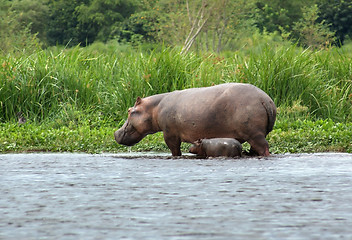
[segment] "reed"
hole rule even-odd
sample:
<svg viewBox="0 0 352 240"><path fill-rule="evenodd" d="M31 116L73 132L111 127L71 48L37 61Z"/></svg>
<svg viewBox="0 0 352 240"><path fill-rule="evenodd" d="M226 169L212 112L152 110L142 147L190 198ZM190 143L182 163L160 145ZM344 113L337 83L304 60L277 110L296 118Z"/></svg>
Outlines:
<svg viewBox="0 0 352 240"><path fill-rule="evenodd" d="M119 122L126 117L126 110L133 105L137 95L142 97L186 88L208 86L225 82L244 82L251 83L261 88L271 96L281 111L281 116L290 116L289 110L298 103L306 111L302 116L313 118L328 118L339 122L351 121L352 105L352 61L348 52L335 48L328 50L315 51L308 49L302 49L294 45L271 48L269 45L251 52L234 52L232 56L223 57L210 54L194 54L182 55L179 48L160 47L155 50L143 50L122 46L96 44L86 48L75 47L71 49L55 48L40 50L31 55L18 57L0 56L0 121L4 122L16 119L16 113L21 112L29 119L35 122L51 121L55 120L64 124L68 121L77 121L88 118L113 120Z"/></svg>
<svg viewBox="0 0 352 240"><path fill-rule="evenodd" d="M292 106L298 102L307 109L307 115L314 118L333 119L337 121L350 121L352 110L352 60L339 49L317 51L313 51L309 49L304 50L294 45L293 46L275 49L272 49L268 46L258 53L252 53L248 56L236 57L233 64L235 73L233 81L252 83L267 92L274 100L277 105L283 109Z"/></svg>

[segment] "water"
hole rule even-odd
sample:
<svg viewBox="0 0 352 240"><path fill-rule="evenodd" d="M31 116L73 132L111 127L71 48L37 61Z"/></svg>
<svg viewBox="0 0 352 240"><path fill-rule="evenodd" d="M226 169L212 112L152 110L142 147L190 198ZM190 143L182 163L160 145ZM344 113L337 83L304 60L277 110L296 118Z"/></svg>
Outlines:
<svg viewBox="0 0 352 240"><path fill-rule="evenodd" d="M0 239L247 239L352 239L352 154L326 154L278 155L267 158L220 159L196 159L189 156L173 159L167 154L137 154L120 155L58 154L12 154L0 155Z"/></svg>

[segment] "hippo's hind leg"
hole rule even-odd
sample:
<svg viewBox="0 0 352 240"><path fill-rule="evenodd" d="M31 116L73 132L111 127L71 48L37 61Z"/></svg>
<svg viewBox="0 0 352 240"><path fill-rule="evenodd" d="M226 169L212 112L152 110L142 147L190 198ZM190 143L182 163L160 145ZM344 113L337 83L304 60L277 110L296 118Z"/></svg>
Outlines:
<svg viewBox="0 0 352 240"><path fill-rule="evenodd" d="M181 156L181 152L180 148L181 144L181 140L178 137L174 136L168 136L168 135L164 133L164 139L167 145L171 151L173 157L174 156Z"/></svg>
<svg viewBox="0 0 352 240"><path fill-rule="evenodd" d="M251 147L250 151L255 153L261 156L268 156L270 155L269 150L269 145L267 141L263 135L258 135L253 138L249 140L248 139L248 143L252 146Z"/></svg>

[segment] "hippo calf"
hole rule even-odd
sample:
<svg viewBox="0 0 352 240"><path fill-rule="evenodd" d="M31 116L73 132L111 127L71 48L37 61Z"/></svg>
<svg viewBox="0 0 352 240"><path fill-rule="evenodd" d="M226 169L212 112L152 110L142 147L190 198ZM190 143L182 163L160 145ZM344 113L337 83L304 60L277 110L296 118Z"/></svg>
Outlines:
<svg viewBox="0 0 352 240"><path fill-rule="evenodd" d="M195 141L191 147L190 146L189 152L192 153L197 154L197 156L208 157L218 157L222 156L227 157L240 157L242 154L242 146L240 142L235 139L231 138L214 138L212 139L202 139Z"/></svg>
<svg viewBox="0 0 352 240"><path fill-rule="evenodd" d="M133 107L129 108L127 121L114 134L117 143L129 146L136 144L147 135L162 131L164 136L164 139L173 156L180 156L181 152L180 148L181 142L185 142L192 143L199 139L222 138L232 138L237 139L240 143L247 142L251 145L252 152L262 156L269 156L269 145L265 138L270 131L272 131L276 117L276 106L270 97L260 89L250 84L234 83L226 83L210 87L194 88L155 95L144 98L138 97Z"/></svg>

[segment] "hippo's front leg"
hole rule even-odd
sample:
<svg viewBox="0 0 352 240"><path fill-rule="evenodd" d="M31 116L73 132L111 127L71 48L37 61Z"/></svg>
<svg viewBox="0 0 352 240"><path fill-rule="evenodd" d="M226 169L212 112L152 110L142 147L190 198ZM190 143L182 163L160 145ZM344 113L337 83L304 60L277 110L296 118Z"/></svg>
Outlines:
<svg viewBox="0 0 352 240"><path fill-rule="evenodd" d="M171 150L172 156L181 156L181 149L180 151L181 142L180 138L176 136L171 136L167 134L164 131L164 139L166 143L170 150Z"/></svg>

